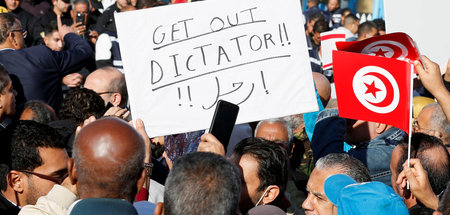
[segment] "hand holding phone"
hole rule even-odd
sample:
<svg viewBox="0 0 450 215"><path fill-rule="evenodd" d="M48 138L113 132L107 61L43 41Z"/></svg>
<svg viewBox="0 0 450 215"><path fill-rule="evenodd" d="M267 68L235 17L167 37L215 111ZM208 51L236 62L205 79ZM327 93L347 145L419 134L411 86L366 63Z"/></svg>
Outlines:
<svg viewBox="0 0 450 215"><path fill-rule="evenodd" d="M223 145L226 150L238 115L239 110L239 106L223 100L219 100L216 107L212 122L210 128L210 133L214 135Z"/></svg>

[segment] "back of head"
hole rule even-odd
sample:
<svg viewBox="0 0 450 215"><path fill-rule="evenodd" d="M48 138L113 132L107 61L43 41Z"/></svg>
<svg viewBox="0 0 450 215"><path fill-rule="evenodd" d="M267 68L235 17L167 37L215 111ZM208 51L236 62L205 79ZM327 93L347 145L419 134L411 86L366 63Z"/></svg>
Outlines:
<svg viewBox="0 0 450 215"><path fill-rule="evenodd" d="M169 174L165 184L164 203L164 214L170 215L193 214L227 215L236 214L237 209L241 192L241 177L239 171L236 166L232 164L224 158L216 154L203 152L196 152L194 153L186 154L175 162L173 168Z"/></svg>
<svg viewBox="0 0 450 215"><path fill-rule="evenodd" d="M377 27L375 23L371 21L367 21L363 23L361 23L358 27L358 34L361 38L362 35L371 34L373 29L377 29Z"/></svg>
<svg viewBox="0 0 450 215"><path fill-rule="evenodd" d="M358 183L371 181L369 172L362 162L355 158L345 153L333 153L325 156L321 158L316 162L315 167L316 168L323 170L334 168L340 169L343 172L341 173L349 176Z"/></svg>
<svg viewBox="0 0 450 215"><path fill-rule="evenodd" d="M288 159L287 152L282 147L277 144L273 142L269 141L259 138L246 138L238 143L233 151L232 159L235 157L240 157L244 155L250 156L256 159L259 165L258 168L258 174L260 181L260 185L257 190L262 191L267 187L271 185L277 185L280 189L280 193L284 193L286 189L287 182L288 178ZM277 198L281 196L280 194Z"/></svg>
<svg viewBox="0 0 450 215"><path fill-rule="evenodd" d="M427 129L432 129L439 132L442 135L441 138L443 140L444 144L450 144L450 124L449 124L442 108L438 103L432 103L425 106L424 109L427 108L433 108L433 110L431 116L429 126L431 126Z"/></svg>
<svg viewBox="0 0 450 215"><path fill-rule="evenodd" d="M437 195L442 192L445 188L447 183L450 179L450 156L442 142L439 138L422 133L414 133L411 138L411 158L418 158L424 168L427 172L429 181L434 193ZM399 162L397 168L399 174L403 169L403 163L407 160L408 154L408 149L407 151L408 143L406 139L399 144L402 150L402 154Z"/></svg>
<svg viewBox="0 0 450 215"><path fill-rule="evenodd" d="M311 16L309 17L309 21L313 21L316 22L320 20L325 20L325 17L322 12L318 12L311 14Z"/></svg>
<svg viewBox="0 0 450 215"><path fill-rule="evenodd" d="M11 13L0 13L0 44L1 44L5 42L15 23L16 19L17 19L15 15Z"/></svg>
<svg viewBox="0 0 450 215"><path fill-rule="evenodd" d="M313 29L313 31L317 33L321 33L329 30L328 23L324 20L319 20L314 24Z"/></svg>
<svg viewBox="0 0 450 215"><path fill-rule="evenodd" d="M77 176L77 187L80 198L121 198L132 202L137 191L137 183L141 176L143 169L145 150L144 141L136 130L123 120L116 118L109 117L97 120L87 125L81 130L75 140L73 148L73 157L76 168Z"/></svg>
<svg viewBox="0 0 450 215"><path fill-rule="evenodd" d="M37 100L33 100L25 103L24 110L20 118L22 120L32 120L41 123L46 124L57 119L56 115L53 109L49 105L42 101Z"/></svg>
<svg viewBox="0 0 450 215"><path fill-rule="evenodd" d="M3 92L9 83L10 80L8 71L4 68L2 64L0 64L0 93Z"/></svg>
<svg viewBox="0 0 450 215"><path fill-rule="evenodd" d="M71 89L63 100L61 106L59 114L59 118L62 120L73 120L76 124L80 125L83 121L91 116L96 116L94 117L99 118L105 113L105 107L104 102L98 94L91 90L84 88L79 89Z"/></svg>
<svg viewBox="0 0 450 215"><path fill-rule="evenodd" d="M413 113L415 119L427 104L435 103L434 99L428 98L429 97L415 96L417 97L413 97Z"/></svg>
<svg viewBox="0 0 450 215"><path fill-rule="evenodd" d="M319 73L315 72L313 72L313 79L320 98L322 103L324 107L326 107L331 97L331 86L329 80L323 75Z"/></svg>
<svg viewBox="0 0 450 215"><path fill-rule="evenodd" d="M39 153L39 148L53 148L64 149L65 145L61 137L57 131L50 127L50 126L33 121L19 121L16 125L12 125L7 131L9 135L2 137L2 152L4 148L5 151L10 150L10 160L8 165L2 165L2 168L9 167L11 169L2 169L0 177L1 181L0 185L2 190L6 190L6 174L11 170L25 170L32 171L43 164L43 161Z"/></svg>
<svg viewBox="0 0 450 215"><path fill-rule="evenodd" d="M373 23L377 26L377 30L380 31L386 31L385 25L385 21L382 19L377 19L373 20Z"/></svg>
<svg viewBox="0 0 450 215"><path fill-rule="evenodd" d="M349 27L353 24L356 24L359 19L353 14L349 14L344 18L344 22L343 26L345 27Z"/></svg>

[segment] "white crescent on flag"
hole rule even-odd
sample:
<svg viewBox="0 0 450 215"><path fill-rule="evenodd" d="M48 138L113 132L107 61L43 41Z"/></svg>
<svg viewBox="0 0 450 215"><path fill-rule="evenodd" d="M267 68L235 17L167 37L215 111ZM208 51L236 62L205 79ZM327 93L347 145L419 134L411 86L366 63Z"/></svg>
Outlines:
<svg viewBox="0 0 450 215"><path fill-rule="evenodd" d="M379 113L388 113L394 110L398 106L400 98L399 89L398 85L393 76L389 72L382 68L374 66L367 66L362 68L356 72L353 78L352 84L354 93L359 102L363 105L368 109L374 112Z"/></svg>

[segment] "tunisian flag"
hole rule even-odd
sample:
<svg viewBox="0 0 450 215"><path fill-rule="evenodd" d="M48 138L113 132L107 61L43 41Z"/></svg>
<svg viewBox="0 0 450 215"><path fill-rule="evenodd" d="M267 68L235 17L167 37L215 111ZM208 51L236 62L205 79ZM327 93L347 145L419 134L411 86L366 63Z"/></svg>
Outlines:
<svg viewBox="0 0 450 215"><path fill-rule="evenodd" d="M355 42L337 42L336 46L338 50L343 51L359 53L382 57L393 58L399 60L403 60L413 64L415 60L420 60L420 56L415 44L413 40L407 34L403 33L392 33L389 34L373 37L361 41Z"/></svg>
<svg viewBox="0 0 450 215"><path fill-rule="evenodd" d="M413 65L404 61L393 59L348 52L338 51L333 51L333 60L334 76L339 113L340 117L369 121L391 125L409 133L411 92L411 73L413 70Z"/></svg>

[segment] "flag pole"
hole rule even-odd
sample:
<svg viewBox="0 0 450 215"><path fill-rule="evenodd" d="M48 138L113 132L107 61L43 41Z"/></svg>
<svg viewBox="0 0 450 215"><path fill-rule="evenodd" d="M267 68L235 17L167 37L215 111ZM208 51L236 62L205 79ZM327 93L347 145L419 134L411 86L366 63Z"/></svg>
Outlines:
<svg viewBox="0 0 450 215"><path fill-rule="evenodd" d="M411 65L410 76L410 95L409 114L410 120L413 116L413 91L414 73L414 66L413 64L409 64ZM408 157L407 162L409 168L410 166L411 146L412 127L412 125L411 121L409 121L408 138ZM409 182L408 180L407 182L407 187L408 191L410 189Z"/></svg>

